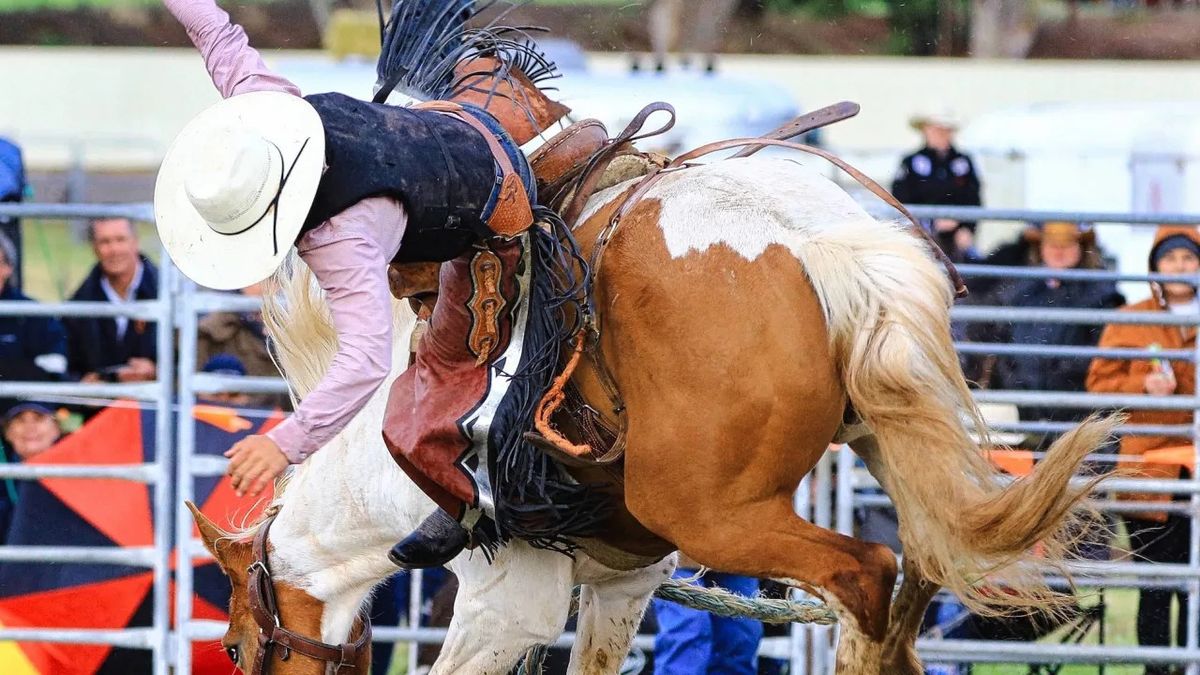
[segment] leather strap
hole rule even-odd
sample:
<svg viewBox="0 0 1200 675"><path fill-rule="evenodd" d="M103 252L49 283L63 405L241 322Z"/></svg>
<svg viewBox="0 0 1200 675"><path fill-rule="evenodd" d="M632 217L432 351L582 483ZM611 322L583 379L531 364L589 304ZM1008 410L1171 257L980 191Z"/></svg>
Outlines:
<svg viewBox="0 0 1200 675"><path fill-rule="evenodd" d="M602 149L593 156L582 173L574 195L568 207L562 214L563 220L570 227L574 227L575 223L602 177L604 170L619 151L625 144L664 133L674 126L676 119L675 109L669 104L662 102L656 102L643 107L620 134L610 139ZM645 125L649 117L657 112L666 112L670 115L668 121L657 129L644 133L639 133Z"/></svg>
<svg viewBox="0 0 1200 675"><path fill-rule="evenodd" d="M485 139L495 160L499 165L502 174L500 178L501 190L493 211L488 221L489 227L498 234L505 237L514 237L524 232L533 224L533 215L529 196L510 158L494 133L477 118L465 110L460 104L448 101L429 101L415 105L415 108L429 110L452 116L466 123L478 132Z"/></svg>
<svg viewBox="0 0 1200 675"><path fill-rule="evenodd" d="M772 131L763 135L763 138L782 140L786 140L855 116L860 112L861 108L856 102L843 101L800 116ZM741 158L750 156L768 146L760 144L747 146L730 157Z"/></svg>
<svg viewBox="0 0 1200 675"><path fill-rule="evenodd" d="M333 645L303 636L282 627L268 560L267 540L270 527L276 517L272 514L260 525L252 545L253 561L249 569L249 583L248 594L250 611L259 628L258 647L250 675L266 675L275 647L280 648L280 661L286 661L293 652L327 664L335 675L345 668L353 668L360 655L370 647L371 633L370 620L364 616L360 618L361 629L358 638L352 642Z"/></svg>

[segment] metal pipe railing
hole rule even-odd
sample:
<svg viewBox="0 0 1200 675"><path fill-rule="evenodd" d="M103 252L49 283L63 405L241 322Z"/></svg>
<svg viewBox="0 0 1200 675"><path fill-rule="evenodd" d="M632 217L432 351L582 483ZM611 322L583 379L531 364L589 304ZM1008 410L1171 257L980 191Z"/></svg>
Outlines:
<svg viewBox="0 0 1200 675"><path fill-rule="evenodd" d="M951 308L951 319L955 321L992 323L1009 322L1021 322L1090 325L1106 325L1110 324L1178 326L1195 327L1197 322L1195 316L1170 314L1166 312L1136 312L1112 310L1055 308L1023 308L977 305L957 305Z"/></svg>
<svg viewBox="0 0 1200 675"><path fill-rule="evenodd" d="M178 372L178 413L180 422L178 426L176 475L177 505L175 527L181 559L191 560L192 518L187 509L178 507L185 501L194 501L194 463L198 458L195 452L195 425L193 410L196 400L196 392L193 380L196 376L198 316L191 303L195 288L194 284L180 275L176 289L180 297L180 312L176 318L179 329ZM175 626L187 626L192 619L194 583L193 565L179 564L176 571ZM190 634L184 630L177 630L175 636L175 671L190 674L192 651Z"/></svg>
<svg viewBox="0 0 1200 675"><path fill-rule="evenodd" d="M954 345L958 354L1033 357L1062 357L1086 359L1102 358L1118 360L1148 359L1159 359L1194 362L1194 354L1189 350L1158 350L1123 348L1108 348L1052 345L1040 345L988 342L970 342L956 341Z"/></svg>
<svg viewBox="0 0 1200 675"><path fill-rule="evenodd" d="M1193 411L1200 406L1200 397L1193 395L1154 396L1146 395L1118 394L1092 394L1064 391L978 390L973 393L978 402L1081 409L1171 410L1178 411Z"/></svg>
<svg viewBox="0 0 1200 675"><path fill-rule="evenodd" d="M105 318L126 317L148 321L159 321L162 316L161 306L165 303L158 300L140 300L117 304L109 302L87 301L52 303L45 303L14 300L2 300L0 304L0 316L71 317L101 317Z"/></svg>
<svg viewBox="0 0 1200 675"><path fill-rule="evenodd" d="M81 395L114 399L126 398L147 401L155 401L159 393L159 384L155 382L121 383L38 382L0 381L0 397L42 399L56 397Z"/></svg>
<svg viewBox="0 0 1200 675"><path fill-rule="evenodd" d="M1091 281L1131 281L1192 283L1195 279L1190 275L1178 275L1158 273L1125 273L1101 269L1061 269L1046 267L1009 266L1001 265L963 264L955 266L963 277L970 278L1043 279Z"/></svg>
<svg viewBox="0 0 1200 675"><path fill-rule="evenodd" d="M170 675L173 647L171 632L170 595L174 508L172 503L173 487L171 480L176 453L171 446L175 427L172 412L174 394L173 331L165 328L174 324L175 295L174 291L176 274L173 265L167 263L160 272L158 294L160 300L158 322L161 328L156 334L158 393L155 422L155 467L158 478L153 487L153 510L155 518L153 536L155 549L152 623L155 632L153 670L153 675ZM162 260L170 260L165 247L160 249Z"/></svg>
<svg viewBox="0 0 1200 675"><path fill-rule="evenodd" d="M1173 213L1134 213L1052 210L991 208L947 205L905 205L911 214L920 219L944 218L963 221L974 221L997 220L1027 222L1066 221L1075 222L1121 224L1140 226L1155 226L1169 224L1194 225L1200 223L1200 215Z"/></svg>
<svg viewBox="0 0 1200 675"><path fill-rule="evenodd" d="M153 203L113 204L109 205L93 204L69 204L25 202L21 203L6 202L0 204L0 216L23 218L58 219L85 219L126 218L133 221L154 222Z"/></svg>
<svg viewBox="0 0 1200 675"><path fill-rule="evenodd" d="M0 546L0 563L24 562L29 563L35 562L58 563L124 565L151 568L157 563L157 555L155 547L77 547L55 546L11 546Z"/></svg>
<svg viewBox="0 0 1200 675"><path fill-rule="evenodd" d="M54 465L0 464L0 478L10 478L20 480L35 480L43 478L98 479L116 479L133 481L143 483L152 483L159 479L160 469L154 464L126 465Z"/></svg>
<svg viewBox="0 0 1200 675"><path fill-rule="evenodd" d="M59 629L25 628L23 629L0 629L0 642L7 641L70 644L101 644L130 649L152 649L156 641L156 631L152 628L129 628L117 630L85 629Z"/></svg>

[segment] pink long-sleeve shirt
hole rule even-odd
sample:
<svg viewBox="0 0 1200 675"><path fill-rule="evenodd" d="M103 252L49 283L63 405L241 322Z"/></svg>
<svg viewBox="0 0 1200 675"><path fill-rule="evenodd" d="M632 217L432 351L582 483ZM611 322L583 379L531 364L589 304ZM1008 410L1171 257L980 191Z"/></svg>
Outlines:
<svg viewBox="0 0 1200 675"><path fill-rule="evenodd" d="M306 234L297 244L298 253L314 273L328 299L340 346L325 376L303 400L293 415L267 434L281 447L291 463L300 463L334 437L357 414L390 373L392 344L391 299L385 267L397 252L407 221L402 205L392 198L374 197L358 202ZM211 0L164 0L168 9L180 21L203 58L214 84L224 98L255 91L278 91L301 96L298 86L268 69L257 51L250 46L244 30Z"/></svg>

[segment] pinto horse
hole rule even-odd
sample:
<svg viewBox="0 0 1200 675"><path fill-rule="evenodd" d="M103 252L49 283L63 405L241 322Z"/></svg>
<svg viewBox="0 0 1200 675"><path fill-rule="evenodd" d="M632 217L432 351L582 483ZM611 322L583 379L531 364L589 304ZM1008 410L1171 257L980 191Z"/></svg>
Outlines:
<svg viewBox="0 0 1200 675"><path fill-rule="evenodd" d="M594 290L606 360L625 403L628 428L623 473L624 508L641 536L615 536L597 550L588 541L574 559L513 541L488 565L481 555L463 554L450 565L461 581L453 623L435 673L506 673L528 648L555 640L567 617L572 585L581 584L579 631L572 658L573 673L616 673L651 592L674 568L674 556L643 555L641 566L616 564L604 553L649 538L717 570L780 580L821 597L839 616L838 673L921 673L914 646L921 615L937 588L948 587L976 612L1054 608L1059 600L1043 581L1042 566L1060 563L1077 524L1077 506L1090 487L1068 485L1082 458L1109 437L1115 420L1090 419L1057 441L1032 475L1004 487L969 433L987 434L959 367L948 328L952 291L925 243L898 224L874 220L847 194L816 170L782 158L752 157L700 165L663 176L632 205L610 243ZM327 643L346 642L372 586L394 572L384 553L433 507L391 462L379 439L385 395L381 390L339 439L294 471L268 541L282 624ZM791 495L833 440L850 443L897 505L906 574L893 604L897 561L890 550L817 527L794 514ZM316 381L335 348L335 334L306 274L284 277L283 299L267 309L286 377L301 394ZM243 667L253 659L259 629L246 608L247 536L225 535L198 515L202 537L235 584L227 646ZM576 225L585 253L637 185L635 180L593 195ZM576 385L598 410L608 402L591 368L576 371ZM272 673L321 673L327 664L297 656L273 663ZM410 314L397 310L398 327L411 325Z"/></svg>

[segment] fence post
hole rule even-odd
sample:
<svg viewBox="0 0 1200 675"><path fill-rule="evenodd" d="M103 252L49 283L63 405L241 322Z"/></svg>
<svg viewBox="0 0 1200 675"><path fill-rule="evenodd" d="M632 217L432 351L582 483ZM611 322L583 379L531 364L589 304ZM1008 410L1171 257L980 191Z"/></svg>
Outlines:
<svg viewBox="0 0 1200 675"><path fill-rule="evenodd" d="M1188 516L1190 521L1189 536L1189 571L1193 573L1188 582L1188 597L1186 623L1187 634L1185 644L1188 652L1194 652L1198 646L1197 632L1200 628L1200 526L1200 494L1193 491L1189 497L1190 512ZM1200 437L1196 437L1200 429L1200 412L1193 410L1193 474L1191 478L1195 479L1196 468L1200 468ZM1193 661L1187 664L1187 675L1200 675L1200 665ZM1200 369L1200 340L1197 340L1195 366Z"/></svg>
<svg viewBox="0 0 1200 675"><path fill-rule="evenodd" d="M172 404L174 387L174 297L173 288L174 270L166 251L162 249L158 296L160 304L156 330L157 374L160 389L155 411L155 455L154 512L155 516L154 537L155 554L153 597L153 624L155 632L154 653L154 675L168 675L171 661L170 588L170 566L172 547L172 481L175 451L173 444Z"/></svg>
<svg viewBox="0 0 1200 675"><path fill-rule="evenodd" d="M191 675L192 644L190 626L192 618L192 599L194 580L192 561L192 517L183 502L194 499L192 460L194 455L195 433L193 410L195 399L193 376L196 371L197 331L198 318L194 305L194 283L180 275L177 287L179 312L176 318L179 331L178 400L178 446L176 480L177 487L176 510L176 547L179 559L176 569L176 672L180 675Z"/></svg>

